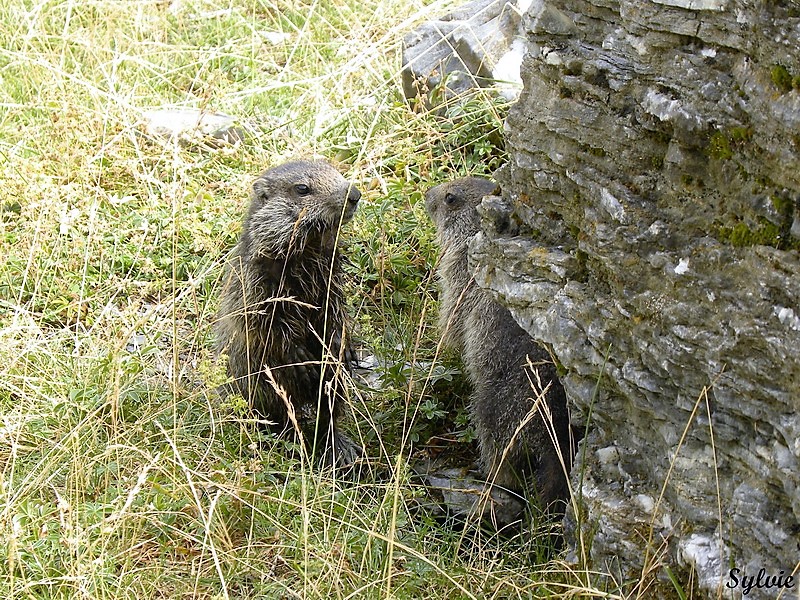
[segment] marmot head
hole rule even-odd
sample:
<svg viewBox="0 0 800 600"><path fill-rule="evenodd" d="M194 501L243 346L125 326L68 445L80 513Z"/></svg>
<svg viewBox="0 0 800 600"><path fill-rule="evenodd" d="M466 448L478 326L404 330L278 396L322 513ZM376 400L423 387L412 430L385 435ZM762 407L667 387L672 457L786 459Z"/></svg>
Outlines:
<svg viewBox="0 0 800 600"><path fill-rule="evenodd" d="M441 184L428 190L425 195L425 206L428 214L436 226L440 244L444 246L464 242L480 231L480 218L476 210L484 196L495 193L497 185L488 179L476 177L465 177Z"/></svg>
<svg viewBox="0 0 800 600"><path fill-rule="evenodd" d="M253 184L250 206L244 224L244 232L249 235L250 248L254 255L276 258L292 253L304 252L310 244L317 245L320 249L333 248L339 226L351 220L361 195L357 188L327 162L302 160L290 162L271 168L260 175Z"/></svg>

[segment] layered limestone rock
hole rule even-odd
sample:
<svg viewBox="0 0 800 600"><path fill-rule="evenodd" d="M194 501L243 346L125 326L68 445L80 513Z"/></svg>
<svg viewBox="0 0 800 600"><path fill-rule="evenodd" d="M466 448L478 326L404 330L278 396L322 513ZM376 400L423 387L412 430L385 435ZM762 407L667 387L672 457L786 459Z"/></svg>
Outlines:
<svg viewBox="0 0 800 600"><path fill-rule="evenodd" d="M472 255L480 284L494 291L532 335L550 346L561 365L576 426L589 426L573 470L575 506L567 520L573 548L596 569L611 573L624 590L649 598L675 596L675 584L716 597L776 598L791 574L794 587L782 591L792 598L800 587L800 278L800 13L798 4L748 0L537 0L525 16L529 54L523 65L524 92L506 122L510 162L498 176L504 196L483 202L488 231L472 242ZM761 588L746 579L762 570Z"/></svg>

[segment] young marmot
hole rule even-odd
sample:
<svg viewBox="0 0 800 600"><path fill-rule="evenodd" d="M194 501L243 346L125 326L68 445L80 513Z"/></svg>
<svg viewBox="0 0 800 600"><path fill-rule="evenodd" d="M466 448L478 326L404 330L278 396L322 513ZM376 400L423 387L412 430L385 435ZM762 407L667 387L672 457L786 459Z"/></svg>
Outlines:
<svg viewBox="0 0 800 600"><path fill-rule="evenodd" d="M361 453L360 447L336 430L336 420L340 412L342 370L349 370L349 358L352 354L347 344L337 240L340 226L352 218L362 194L328 163L320 161L294 161L272 168L259 175L252 187L251 202L244 221L240 240L227 266L217 327L218 351L228 355L228 373L233 379L231 392L240 392L252 408L274 424L271 429L281 432L299 429L310 451L325 464L349 465Z"/></svg>
<svg viewBox="0 0 800 600"><path fill-rule="evenodd" d="M439 319L444 345L460 351L473 389L470 404L471 419L478 436L481 463L490 482L512 490L530 493L544 509L563 510L552 503L568 499L568 491L564 465L568 469L571 461L568 416L564 392L547 351L537 344L515 321L509 311L476 285L468 266L467 243L480 230L480 218L476 209L483 197L495 193L496 185L487 179L468 177L436 186L426 192L426 210L437 228L437 237L441 250L439 272L442 290ZM537 397L549 385L545 407L542 402L534 409ZM529 361L535 366L538 376L527 367Z"/></svg>

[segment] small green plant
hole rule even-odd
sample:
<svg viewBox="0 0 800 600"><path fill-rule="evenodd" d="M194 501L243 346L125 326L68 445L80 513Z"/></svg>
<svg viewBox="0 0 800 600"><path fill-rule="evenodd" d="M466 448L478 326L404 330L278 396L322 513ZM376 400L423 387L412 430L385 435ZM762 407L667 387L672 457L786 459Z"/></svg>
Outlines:
<svg viewBox="0 0 800 600"><path fill-rule="evenodd" d="M720 160L728 160L733 157L733 153L731 149L729 141L725 134L721 132L715 132L710 138L708 146L708 152L711 157Z"/></svg>
<svg viewBox="0 0 800 600"><path fill-rule="evenodd" d="M443 108L443 115L438 118L440 130L445 134L436 144L441 155L464 167L456 169L456 173L466 173L490 175L504 163L506 159L502 134L504 120L510 103L489 91L477 90L459 98L449 99Z"/></svg>
<svg viewBox="0 0 800 600"><path fill-rule="evenodd" d="M787 68L779 64L775 64L770 70L771 79L773 83L782 93L786 93L792 90L793 86L793 78Z"/></svg>
<svg viewBox="0 0 800 600"><path fill-rule="evenodd" d="M708 155L719 160L729 160L733 158L735 152L745 151L752 137L752 130L748 127L732 127L728 129L716 131L710 136L707 149Z"/></svg>

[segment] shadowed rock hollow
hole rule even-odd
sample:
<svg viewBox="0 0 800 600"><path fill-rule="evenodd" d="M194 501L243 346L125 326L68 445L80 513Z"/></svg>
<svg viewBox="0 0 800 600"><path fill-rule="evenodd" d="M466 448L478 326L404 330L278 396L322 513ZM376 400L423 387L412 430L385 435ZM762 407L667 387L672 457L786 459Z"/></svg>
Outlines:
<svg viewBox="0 0 800 600"><path fill-rule="evenodd" d="M617 580L653 583L642 598L674 596L665 564L689 591L692 584L710 596L740 597L743 575L790 575L798 569L800 529L800 415L800 42L800 9L797 4L738 0L658 0L645 2L538 0L524 14L528 55L521 68L525 89L506 122L510 162L497 177L503 188L503 201L484 202L488 228L472 242L471 255L479 282L506 303L526 330L550 346L567 373L563 379L576 424L591 423L572 475L580 513L567 516L573 544L581 528L592 567L616 574ZM775 598L780 590L753 588L748 598Z"/></svg>

